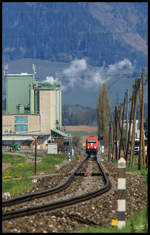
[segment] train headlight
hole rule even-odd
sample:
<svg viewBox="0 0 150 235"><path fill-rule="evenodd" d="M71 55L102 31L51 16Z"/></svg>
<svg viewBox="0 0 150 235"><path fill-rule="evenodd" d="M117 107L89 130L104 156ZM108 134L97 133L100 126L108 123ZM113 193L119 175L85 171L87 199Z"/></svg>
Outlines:
<svg viewBox="0 0 150 235"><path fill-rule="evenodd" d="M88 145L88 150L90 148Z"/></svg>
<svg viewBox="0 0 150 235"><path fill-rule="evenodd" d="M96 146L93 147L96 149Z"/></svg>

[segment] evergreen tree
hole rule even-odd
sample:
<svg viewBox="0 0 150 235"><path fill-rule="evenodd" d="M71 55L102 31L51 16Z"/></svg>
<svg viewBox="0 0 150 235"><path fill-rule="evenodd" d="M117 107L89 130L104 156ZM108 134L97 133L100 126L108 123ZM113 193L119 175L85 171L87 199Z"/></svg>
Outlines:
<svg viewBox="0 0 150 235"><path fill-rule="evenodd" d="M98 133L98 137L104 136L103 137L104 143L107 148L108 142L108 137L109 123L111 119L111 105L110 107L108 92L106 84L104 83L102 87L100 88L98 100L97 113L97 119Z"/></svg>

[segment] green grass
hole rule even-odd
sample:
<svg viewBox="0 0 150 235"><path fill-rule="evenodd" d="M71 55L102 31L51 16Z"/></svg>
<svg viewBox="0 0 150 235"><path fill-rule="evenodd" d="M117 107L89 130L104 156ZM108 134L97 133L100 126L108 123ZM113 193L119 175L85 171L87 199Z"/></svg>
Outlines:
<svg viewBox="0 0 150 235"><path fill-rule="evenodd" d="M108 227L99 227L99 228L88 226L90 227L85 228L81 231L78 233L147 233L148 231L148 222L146 209L144 210L139 212L132 216L128 218L126 222L126 226L124 228L120 229L119 229L116 227L112 227L111 225Z"/></svg>
<svg viewBox="0 0 150 235"><path fill-rule="evenodd" d="M138 168L138 163L139 162L135 161L133 168L130 168L127 164L126 171L129 172L134 172L138 174L141 174L144 178L142 180L143 183L146 184L147 184L147 177L148 171L146 167L142 164L141 167L140 171Z"/></svg>
<svg viewBox="0 0 150 235"><path fill-rule="evenodd" d="M148 171L147 169L142 163L140 171L138 168L138 164L137 160L135 160L134 165L131 169L131 166L130 168L128 163L126 166L126 172L133 172L139 174L141 174L144 178L142 180L143 183L146 184L147 184L147 179L148 181L147 177ZM118 161L114 159L112 162L112 164L116 167L118 167ZM107 161L108 161L108 155L103 155L104 160Z"/></svg>
<svg viewBox="0 0 150 235"><path fill-rule="evenodd" d="M54 173L56 170L55 165L58 164L59 164L64 160L68 158L64 155L48 155L47 157L43 159L39 164L38 162L38 171L41 172L41 171L47 173Z"/></svg>
<svg viewBox="0 0 150 235"><path fill-rule="evenodd" d="M2 157L2 162L5 163L10 163L14 165L18 164L19 163L24 163L25 162L25 158L23 157L22 157L15 155L3 154Z"/></svg>
<svg viewBox="0 0 150 235"><path fill-rule="evenodd" d="M32 178L30 177L34 176L34 161L32 162L26 162L25 158L20 156L14 156L7 154L3 154L3 163L10 163L13 165L12 166L4 170L3 169L2 175L3 179L2 186L2 192L10 192L11 195L15 196L20 193L28 191L32 186ZM56 172L56 164L59 164L64 161L68 157L65 155L52 155L50 154L46 156L48 157L43 157L43 155L38 154L38 157L42 158L41 162L37 163L37 174L38 176L41 172L45 174L50 174ZM6 182L6 179L10 179L8 180Z"/></svg>
<svg viewBox="0 0 150 235"><path fill-rule="evenodd" d="M11 192L9 193L13 196L19 195L18 194L27 192L31 187L32 189L32 179L30 178L24 178L20 180L13 180L7 181L3 181L2 187L2 191L3 193L6 192Z"/></svg>

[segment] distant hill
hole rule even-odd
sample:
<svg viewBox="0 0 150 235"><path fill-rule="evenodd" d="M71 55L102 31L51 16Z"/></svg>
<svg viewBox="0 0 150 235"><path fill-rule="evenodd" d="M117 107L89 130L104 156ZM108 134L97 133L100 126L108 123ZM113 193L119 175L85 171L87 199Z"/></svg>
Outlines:
<svg viewBox="0 0 150 235"><path fill-rule="evenodd" d="M92 108L79 105L63 105L62 110L62 120L63 126L72 125L82 125L97 126L97 109ZM144 104L144 120L147 120L148 116L148 104ZM140 110L138 105L137 112L137 119L141 120L140 119ZM113 114L114 116L114 110L112 110Z"/></svg>
<svg viewBox="0 0 150 235"><path fill-rule="evenodd" d="M69 62L76 58L88 58L88 63L95 66L103 64L103 60L107 64L111 64L126 58L132 61L135 60L142 66L146 64L147 48L148 23L147 12L147 2L94 2L96 3L89 2L36 2L3 2L3 21L3 52L5 61L23 58L35 58L39 59L63 62Z"/></svg>

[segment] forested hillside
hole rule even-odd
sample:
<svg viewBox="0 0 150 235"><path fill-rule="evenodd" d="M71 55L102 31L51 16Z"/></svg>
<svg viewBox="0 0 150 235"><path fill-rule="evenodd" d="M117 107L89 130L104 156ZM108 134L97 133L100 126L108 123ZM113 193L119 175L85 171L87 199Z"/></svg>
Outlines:
<svg viewBox="0 0 150 235"><path fill-rule="evenodd" d="M78 105L64 105L62 109L63 110L62 115L63 119L62 120L64 126L67 125L97 125L97 114L96 109L93 109L91 108Z"/></svg>
<svg viewBox="0 0 150 235"><path fill-rule="evenodd" d="M20 58L28 58L47 59L53 61L69 62L75 58L87 58L90 65L102 65L104 61L107 65L123 59L127 58L132 61L136 59L137 63L141 65L141 66L146 63L147 48L147 7L146 3L139 2L117 3L107 3L101 2L97 3L63 2L5 2L3 5L3 48L4 60L14 60Z"/></svg>
<svg viewBox="0 0 150 235"><path fill-rule="evenodd" d="M46 79L48 75L52 81L56 80L61 83L63 92L62 97L63 104L78 104L93 108L97 108L97 98L100 87L106 82L107 84L111 105L122 101L124 93L129 87L131 95L132 91L132 86L136 77L141 76L142 67L145 67L146 71L145 79L147 79L148 29L148 6L147 2L2 2L2 39L3 71L4 65L8 64L8 73L13 73L32 72L32 64L36 64L36 79L41 81ZM5 80L3 74L3 96L5 96ZM145 91L145 103L147 103L148 97Z"/></svg>
<svg viewBox="0 0 150 235"><path fill-rule="evenodd" d="M64 126L67 125L97 125L97 109L92 108L79 105L63 105L62 110L62 121ZM144 120L147 121L148 115L148 104L145 103L144 106ZM140 110L138 106L137 111L137 119L141 120L140 119ZM112 115L114 115L114 110L112 110ZM126 117L126 112L125 115Z"/></svg>

